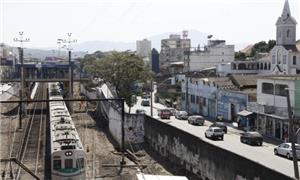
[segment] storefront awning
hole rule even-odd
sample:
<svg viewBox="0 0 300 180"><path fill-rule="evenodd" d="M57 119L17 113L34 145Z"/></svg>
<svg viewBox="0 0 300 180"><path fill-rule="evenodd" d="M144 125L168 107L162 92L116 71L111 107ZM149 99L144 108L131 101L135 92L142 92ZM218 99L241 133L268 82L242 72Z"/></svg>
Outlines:
<svg viewBox="0 0 300 180"><path fill-rule="evenodd" d="M237 114L237 115L244 116L245 117L253 114L254 113L246 110L244 110L238 113Z"/></svg>

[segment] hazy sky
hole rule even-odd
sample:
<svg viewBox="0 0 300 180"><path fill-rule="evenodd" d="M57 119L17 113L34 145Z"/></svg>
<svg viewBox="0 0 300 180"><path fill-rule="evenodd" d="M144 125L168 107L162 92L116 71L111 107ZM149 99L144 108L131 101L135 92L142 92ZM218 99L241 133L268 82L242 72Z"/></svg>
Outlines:
<svg viewBox="0 0 300 180"><path fill-rule="evenodd" d="M252 43L263 40L275 39L275 23L277 19L281 14L285 0L0 0L0 8L1 18L0 26L1 30L0 41L14 45L19 45L11 40L18 35L18 31L24 31L24 37L29 37L32 42L26 43L26 47L57 47L56 42L57 38L67 38L66 32L72 32L74 37L79 42L100 40L105 41L117 41L132 42L147 37L167 32L181 31L184 29L194 29L208 34L212 34L219 39L224 39L229 43L233 44L238 43ZM300 23L299 16L299 0L289 0L290 7L292 16ZM300 28L298 25L297 30L297 39L300 39Z"/></svg>

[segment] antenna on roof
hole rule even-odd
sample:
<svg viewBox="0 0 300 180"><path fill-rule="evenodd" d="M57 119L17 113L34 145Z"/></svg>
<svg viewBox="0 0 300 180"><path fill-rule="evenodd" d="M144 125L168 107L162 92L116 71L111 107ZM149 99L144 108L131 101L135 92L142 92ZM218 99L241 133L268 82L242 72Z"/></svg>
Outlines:
<svg viewBox="0 0 300 180"><path fill-rule="evenodd" d="M188 35L188 31L187 30L183 30L182 33L183 39L187 39Z"/></svg>

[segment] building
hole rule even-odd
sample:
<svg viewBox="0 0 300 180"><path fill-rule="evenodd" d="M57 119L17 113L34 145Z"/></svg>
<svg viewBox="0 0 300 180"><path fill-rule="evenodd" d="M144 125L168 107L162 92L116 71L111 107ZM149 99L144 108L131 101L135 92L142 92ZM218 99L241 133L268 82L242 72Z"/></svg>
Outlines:
<svg viewBox="0 0 300 180"><path fill-rule="evenodd" d="M136 43L136 51L137 55L143 58L150 58L151 52L151 41L147 40L148 39L144 39L142 40L138 40Z"/></svg>
<svg viewBox="0 0 300 180"><path fill-rule="evenodd" d="M291 106L293 113L297 119L300 117L300 75L292 75L286 76L280 75L282 76L268 76L257 79L257 102L249 103L247 109L250 111L257 113L257 127L260 132L265 135L271 137L284 141L288 136L289 122L287 104L287 93L286 88L289 88ZM299 123L296 124L299 126Z"/></svg>
<svg viewBox="0 0 300 180"><path fill-rule="evenodd" d="M159 74L159 54L158 52L154 47L151 52L151 68L153 72L157 74L158 72Z"/></svg>
<svg viewBox="0 0 300 180"><path fill-rule="evenodd" d="M182 39L180 35L175 34L171 34L168 39L165 39L161 40L161 48L160 57L159 55L160 62L159 66L160 68L160 72L163 74L171 74L170 69L171 63L184 62L180 64L182 64L182 68L179 69L184 69L184 71L187 71L188 63L188 53L190 49L191 45L191 40L187 38L187 31L183 31L183 37Z"/></svg>
<svg viewBox="0 0 300 180"><path fill-rule="evenodd" d="M235 75L237 76L223 77L197 78L188 78L187 81L183 81L181 85L182 89L182 106L184 109L192 114L200 114L207 117L215 119L218 115L225 121L238 121L237 115L239 112L245 110L248 102L256 101L256 82L257 76L249 76Z"/></svg>
<svg viewBox="0 0 300 180"><path fill-rule="evenodd" d="M3 43L1 43L0 46L0 78L12 78L13 73L15 69L15 67L14 69L16 63L18 54L17 49L6 45Z"/></svg>
<svg viewBox="0 0 300 180"><path fill-rule="evenodd" d="M296 28L297 22L292 16L290 10L288 0L286 0L284 6L281 16L278 19L276 23L276 46L270 51L271 57L271 69L272 73L276 75L283 74L300 74L300 51L296 45Z"/></svg>
<svg viewBox="0 0 300 180"><path fill-rule="evenodd" d="M234 61L234 56L235 54L234 49L234 45L226 45L226 44L225 40L208 40L208 44L202 49L198 48L194 48L190 53L189 58L190 59L189 66L189 70L192 71L200 71L204 69L212 67L216 67L218 64L225 63L229 63Z"/></svg>
<svg viewBox="0 0 300 180"><path fill-rule="evenodd" d="M221 63L216 66L216 71L219 76L225 76L237 74L244 74L242 75L251 74L267 75L272 73L271 70L271 63L269 54L267 54L257 59L240 61L238 60L228 63Z"/></svg>

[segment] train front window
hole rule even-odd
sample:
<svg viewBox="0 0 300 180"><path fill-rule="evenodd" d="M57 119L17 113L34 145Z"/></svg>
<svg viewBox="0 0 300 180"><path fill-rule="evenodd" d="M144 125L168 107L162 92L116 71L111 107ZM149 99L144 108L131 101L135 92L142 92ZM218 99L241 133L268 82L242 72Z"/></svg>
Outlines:
<svg viewBox="0 0 300 180"><path fill-rule="evenodd" d="M83 167L84 169L84 158L79 158L78 160L77 158L76 164L76 168L82 169Z"/></svg>
<svg viewBox="0 0 300 180"><path fill-rule="evenodd" d="M65 159L65 168L68 169L73 168L73 159Z"/></svg>
<svg viewBox="0 0 300 180"><path fill-rule="evenodd" d="M61 160L54 160L53 162L53 166L54 170L60 170L61 168Z"/></svg>

